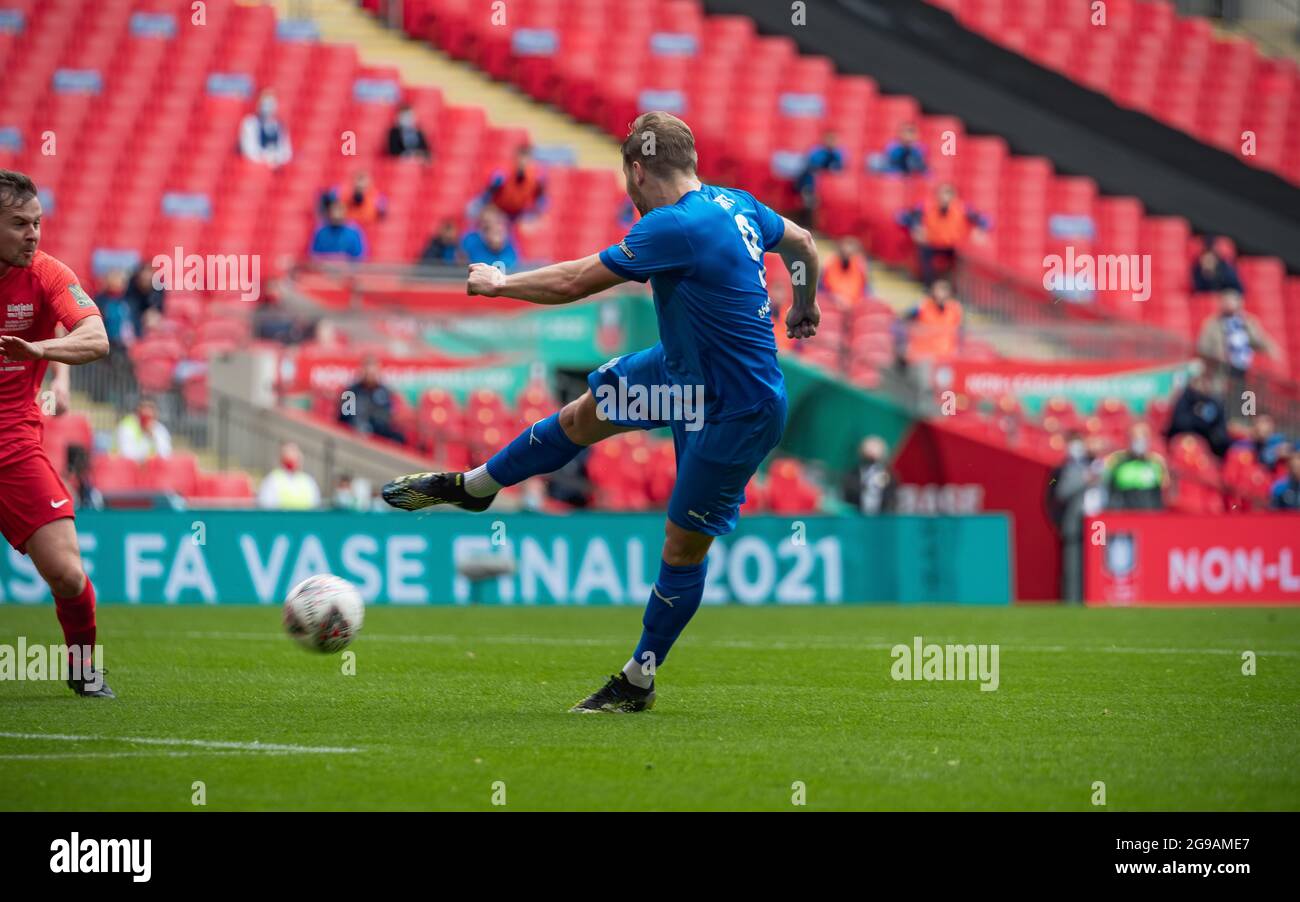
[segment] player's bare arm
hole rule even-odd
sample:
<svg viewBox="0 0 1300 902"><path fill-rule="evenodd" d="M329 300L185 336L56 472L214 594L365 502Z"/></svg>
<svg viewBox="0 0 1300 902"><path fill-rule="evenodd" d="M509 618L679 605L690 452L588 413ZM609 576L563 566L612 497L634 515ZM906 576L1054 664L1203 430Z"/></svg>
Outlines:
<svg viewBox="0 0 1300 902"><path fill-rule="evenodd" d="M786 218L784 233L776 248L792 276L793 302L786 318L788 338L805 339L815 335L820 321L820 311L816 298L820 261L815 242L810 232ZM801 271L803 275L799 278L794 277ZM796 268L797 263L802 265L802 270Z"/></svg>
<svg viewBox="0 0 1300 902"><path fill-rule="evenodd" d="M606 267L600 260L597 253L581 259L560 263L525 272L507 275L498 268L488 264L472 264L469 269L467 294L492 297L507 297L539 304L554 305L570 303L607 289L626 281Z"/></svg>
<svg viewBox="0 0 1300 902"><path fill-rule="evenodd" d="M109 344L102 318L97 316L90 316L80 320L65 336L30 342L14 335L0 336L0 356L10 360L47 360L53 363L76 365L89 363L107 356L109 352Z"/></svg>

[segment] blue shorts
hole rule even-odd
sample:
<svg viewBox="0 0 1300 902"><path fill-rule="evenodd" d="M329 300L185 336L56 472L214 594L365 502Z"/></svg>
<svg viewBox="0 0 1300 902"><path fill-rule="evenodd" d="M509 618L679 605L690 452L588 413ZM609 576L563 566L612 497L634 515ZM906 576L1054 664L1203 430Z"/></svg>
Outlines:
<svg viewBox="0 0 1300 902"><path fill-rule="evenodd" d="M610 414L605 417L618 425L641 429L669 428L672 432L677 464L676 482L668 506L668 519L681 528L716 536L734 531L748 482L782 437L787 413L787 399L781 394L734 418L719 422L703 422L703 409L691 411L688 405L679 409L695 417L674 416L674 410L649 410L656 417L636 418ZM666 369L662 344L651 348L612 360L588 375L588 384L601 409L601 398L613 398L622 378L624 390L671 385Z"/></svg>

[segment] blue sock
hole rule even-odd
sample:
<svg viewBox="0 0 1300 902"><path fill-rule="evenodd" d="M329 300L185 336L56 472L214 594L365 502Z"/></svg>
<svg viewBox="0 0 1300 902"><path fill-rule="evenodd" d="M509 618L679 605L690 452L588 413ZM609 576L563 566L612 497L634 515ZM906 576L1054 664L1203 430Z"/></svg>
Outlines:
<svg viewBox="0 0 1300 902"><path fill-rule="evenodd" d="M559 414L557 413L528 427L506 446L489 459L486 465L488 473L501 486L515 485L533 476L552 472L564 466L580 452L583 446L574 443L564 433L559 423Z"/></svg>
<svg viewBox="0 0 1300 902"><path fill-rule="evenodd" d="M663 664L669 651L700 605L704 589L707 567L707 558L699 564L679 567L662 562L659 577L652 591L643 619L643 633L634 653L634 660L644 668L651 662L656 669Z"/></svg>

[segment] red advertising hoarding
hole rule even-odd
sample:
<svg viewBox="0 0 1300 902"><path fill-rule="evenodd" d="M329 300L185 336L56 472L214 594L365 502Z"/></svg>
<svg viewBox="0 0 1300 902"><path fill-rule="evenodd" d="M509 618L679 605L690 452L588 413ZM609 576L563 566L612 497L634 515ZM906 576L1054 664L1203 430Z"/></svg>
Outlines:
<svg viewBox="0 0 1300 902"><path fill-rule="evenodd" d="M1186 604L1300 604L1300 515L1267 513L1220 516L1150 512L1108 512L1089 519L1085 533L1085 599L1089 605Z"/></svg>

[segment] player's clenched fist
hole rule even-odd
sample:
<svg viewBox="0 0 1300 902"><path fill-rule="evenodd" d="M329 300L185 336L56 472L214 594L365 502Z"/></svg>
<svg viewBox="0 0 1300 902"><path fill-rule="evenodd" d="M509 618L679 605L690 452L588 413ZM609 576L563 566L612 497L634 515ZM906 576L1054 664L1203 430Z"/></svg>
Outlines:
<svg viewBox="0 0 1300 902"><path fill-rule="evenodd" d="M474 263L469 266L469 273L467 281L467 294L472 295L494 296L505 281L505 275L497 266L481 263Z"/></svg>
<svg viewBox="0 0 1300 902"><path fill-rule="evenodd" d="M820 320L820 312L818 304L814 303L806 308L801 308L797 305L792 307L786 318L787 336L792 339L803 339L815 336Z"/></svg>
<svg viewBox="0 0 1300 902"><path fill-rule="evenodd" d="M2 335L0 339L0 358L16 361L29 360L43 360L44 354L40 346L26 341L15 335Z"/></svg>

